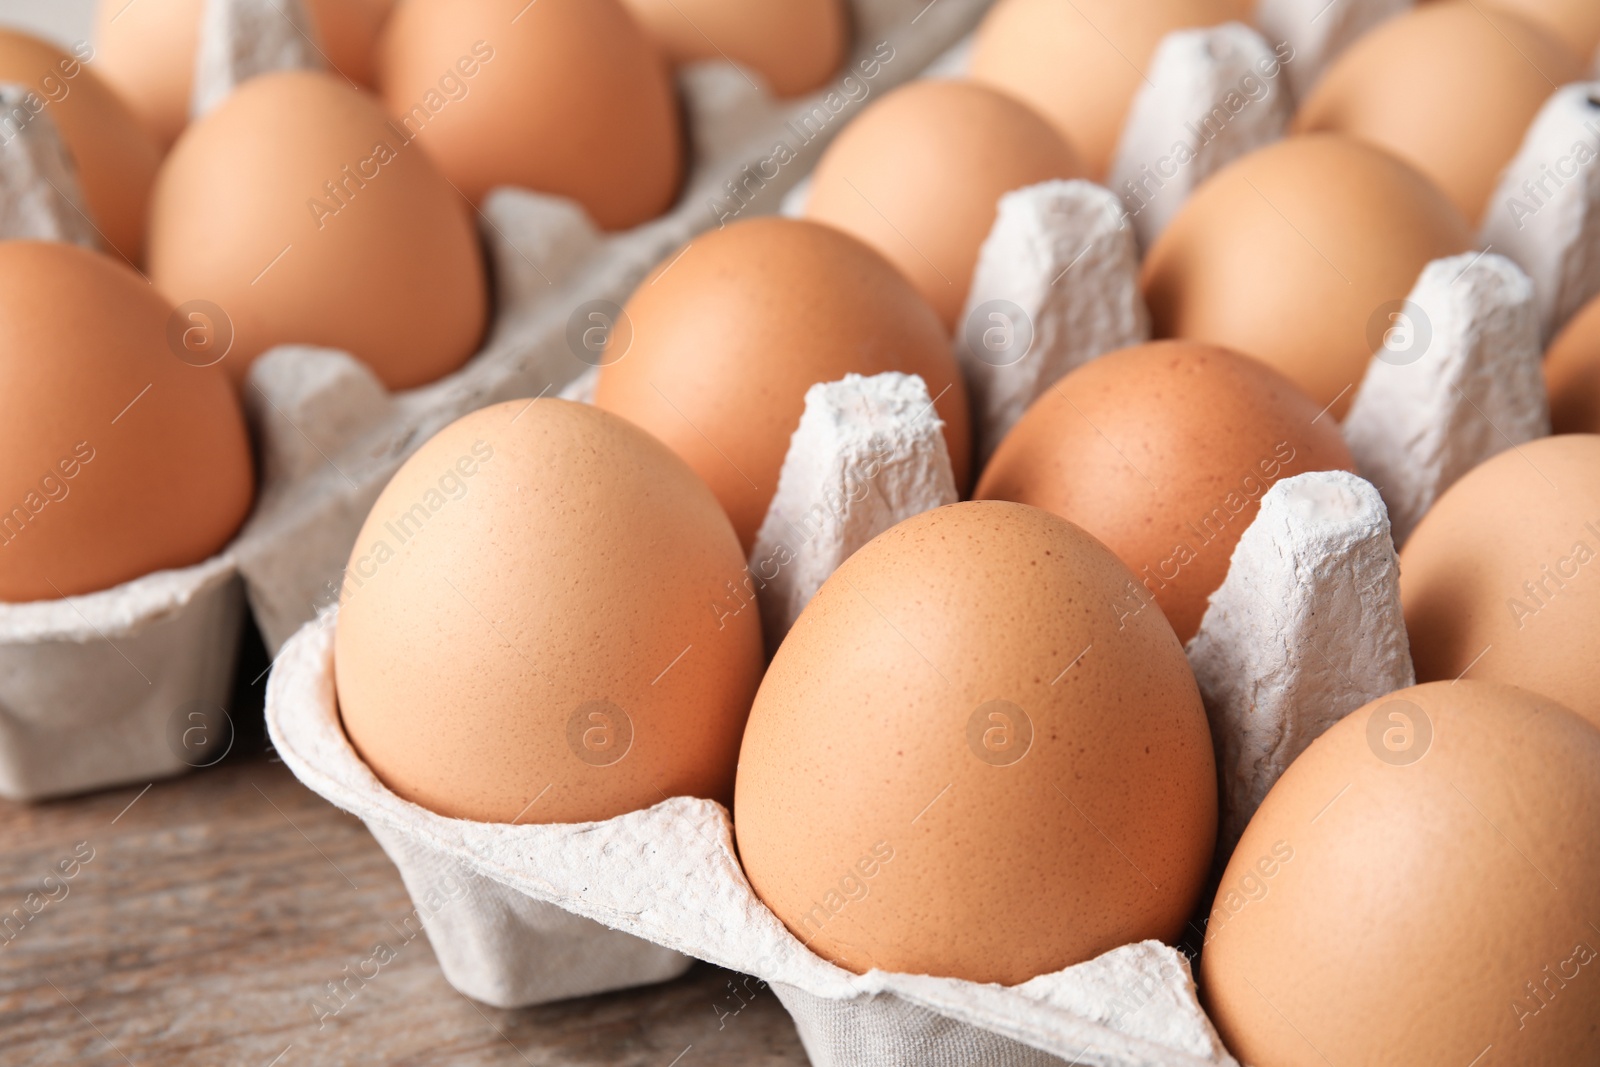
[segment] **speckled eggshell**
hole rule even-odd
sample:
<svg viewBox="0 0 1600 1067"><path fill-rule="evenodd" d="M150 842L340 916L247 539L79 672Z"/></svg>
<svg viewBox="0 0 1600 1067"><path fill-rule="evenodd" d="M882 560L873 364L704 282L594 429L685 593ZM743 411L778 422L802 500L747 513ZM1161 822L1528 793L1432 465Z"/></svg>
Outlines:
<svg viewBox="0 0 1600 1067"><path fill-rule="evenodd" d="M682 123L669 63L618 0L406 0L389 19L379 46L380 81L390 115L431 154L450 181L476 203L495 185L516 186L575 199L606 230L622 229L644 223L669 209L681 184L685 163Z"/></svg>
<svg viewBox="0 0 1600 1067"><path fill-rule="evenodd" d="M335 651L337 693L346 734L369 767L396 794L443 815L486 822L577 822L606 819L683 794L729 802L741 733L764 661L758 613L731 600L728 588L744 575L745 561L730 525L704 484L666 448L624 421L587 405L549 399L513 401L482 409L447 426L409 459L381 494L355 543L341 596Z"/></svg>
<svg viewBox="0 0 1600 1067"><path fill-rule="evenodd" d="M199 564L222 549L247 517L255 488L249 441L239 403L225 375L215 367L197 367L176 357L168 344L173 308L136 272L108 256L59 242L0 241L0 601L31 601L86 594L161 570Z"/></svg>
<svg viewBox="0 0 1600 1067"><path fill-rule="evenodd" d="M1600 433L1600 297L1585 306L1558 335L1547 352L1544 366L1554 431L1559 434Z"/></svg>
<svg viewBox="0 0 1600 1067"><path fill-rule="evenodd" d="M1129 941L1176 938L1195 905L1213 850L1217 809L1214 759L1206 717L1183 651L1160 612L1118 613L1135 583L1126 568L1097 540L1046 511L1007 502L967 502L924 513L884 532L856 553L824 584L782 644L758 692L741 752L734 813L737 840L746 873L763 902L814 952L858 974L871 968L1012 984L1080 962Z"/></svg>
<svg viewBox="0 0 1600 1067"><path fill-rule="evenodd" d="M1515 684L1550 696L1600 725L1600 435L1567 435L1538 440L1504 452L1471 471L1444 494L1418 526L1401 551L1401 595L1417 673L1420 681L1449 680L1462 676Z"/></svg>
<svg viewBox="0 0 1600 1067"><path fill-rule="evenodd" d="M849 39L849 15L844 0L624 0L628 8L675 64L718 59L734 62L755 72L777 94L787 98L817 89L840 68Z"/></svg>
<svg viewBox="0 0 1600 1067"><path fill-rule="evenodd" d="M1334 135L1294 137L1246 155L1200 186L1149 252L1141 280L1157 337L1204 341L1254 356L1282 372L1336 419L1343 417L1383 335L1372 323L1387 322L1388 303L1406 299L1428 262L1467 251L1473 242L1465 219L1425 177L1390 154L1355 140Z"/></svg>
<svg viewBox="0 0 1600 1067"><path fill-rule="evenodd" d="M1513 159L1540 107L1559 87L1582 78L1584 63L1536 23L1465 0L1423 6L1379 25L1345 51L1324 74L1295 116L1294 132L1335 132L1361 138L1395 153L1433 180L1470 221L1482 218L1503 169Z"/></svg>
<svg viewBox="0 0 1600 1067"><path fill-rule="evenodd" d="M776 218L746 220L704 235L665 260L639 287L625 308L627 329L614 329L596 387L595 403L647 429L681 455L709 485L728 513L746 551L751 547L772 499L792 435L803 413L805 392L811 385L839 380L849 373L869 375L892 371L921 375L936 403L929 416L941 418L957 485L963 492L970 484L970 419L964 382L937 318L907 282L875 251L848 235L816 223Z"/></svg>
<svg viewBox="0 0 1600 1067"><path fill-rule="evenodd" d="M1002 0L991 9L976 34L969 73L974 80L1012 94L1044 115L1080 153L1089 175L1101 180L1108 170L1135 97L1142 85L1161 40L1172 31L1251 19L1255 5L1247 0L1100 0Z"/></svg>
<svg viewBox="0 0 1600 1067"><path fill-rule="evenodd" d="M875 101L837 137L818 164L806 203L806 217L836 226L868 242L899 268L937 311L947 330L953 331L967 296L980 248L997 216L999 199L1004 193L1049 180L1078 178L1084 172L1073 149L1042 116L1007 94L972 83L922 78Z"/></svg>
<svg viewBox="0 0 1600 1067"><path fill-rule="evenodd" d="M1600 930L1600 836L1593 831L1600 804L1600 731L1557 703L1509 685L1469 681L1418 686L1386 696L1354 712L1318 739L1287 769L1252 820L1227 868L1207 927L1200 971L1203 999L1228 1048L1244 1063L1290 1067L1502 1064L1511 1067L1600 1063Z"/></svg>
<svg viewBox="0 0 1600 1067"><path fill-rule="evenodd" d="M1260 498L1277 480L1310 471L1355 469L1337 425L1285 377L1254 359L1194 342L1159 342L1111 353L1068 374L1037 400L1004 440L979 480L976 497L1012 500L1047 509L1083 527L1111 548L1138 578L1185 643L1197 632L1210 595L1225 579L1235 545L1258 511Z"/></svg>
<svg viewBox="0 0 1600 1067"><path fill-rule="evenodd" d="M423 151L402 139L374 98L325 73L285 72L253 78L184 134L163 165L153 197L149 264L151 278L174 303L209 300L230 319L235 337L222 365L241 381L253 359L275 344L304 343L343 349L367 364L391 390L426 384L459 367L476 350L488 317L488 283L470 206L439 173Z"/></svg>
<svg viewBox="0 0 1600 1067"><path fill-rule="evenodd" d="M42 113L54 122L71 154L87 207L103 246L136 267L143 263L148 202L162 152L123 100L84 59L93 57L93 51L85 46L71 55L45 42L22 33L0 30L0 81L29 89ZM4 141L15 136L19 120L17 111L2 116Z"/></svg>

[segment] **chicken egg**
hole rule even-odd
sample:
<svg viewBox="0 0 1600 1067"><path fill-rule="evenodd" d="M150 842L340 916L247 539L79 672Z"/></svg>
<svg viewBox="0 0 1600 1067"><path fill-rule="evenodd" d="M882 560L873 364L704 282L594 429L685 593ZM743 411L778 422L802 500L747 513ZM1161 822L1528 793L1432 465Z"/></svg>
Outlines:
<svg viewBox="0 0 1600 1067"><path fill-rule="evenodd" d="M1600 434L1600 298L1596 298L1584 307L1560 332L1547 352L1544 368L1554 430L1558 434Z"/></svg>
<svg viewBox="0 0 1600 1067"><path fill-rule="evenodd" d="M795 96L819 88L842 64L849 37L849 17L843 0L624 0L630 10L674 63L682 64L722 58L752 69L781 97Z"/></svg>

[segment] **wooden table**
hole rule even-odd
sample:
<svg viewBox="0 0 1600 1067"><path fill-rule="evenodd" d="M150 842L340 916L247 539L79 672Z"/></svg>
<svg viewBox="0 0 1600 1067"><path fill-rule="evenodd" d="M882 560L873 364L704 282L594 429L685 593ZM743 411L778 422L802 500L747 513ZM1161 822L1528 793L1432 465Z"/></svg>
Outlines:
<svg viewBox="0 0 1600 1067"><path fill-rule="evenodd" d="M774 1067L807 1063L791 1022L771 992L764 991L738 1015L718 1022L731 974L702 964L674 983L532 1009L502 1011L471 1002L446 984L425 937L409 942L337 1015L319 1026L313 1000L371 954L376 942L397 943L392 927L413 909L396 871L361 824L303 788L272 754L260 736L259 693L254 707L235 713L243 724L234 752L217 766L173 780L34 806L0 804L0 921L38 892L26 924L14 918L0 936L0 1064L293 1067L328 1064L609 1065L632 1067ZM60 863L92 855L69 881L44 881Z"/></svg>

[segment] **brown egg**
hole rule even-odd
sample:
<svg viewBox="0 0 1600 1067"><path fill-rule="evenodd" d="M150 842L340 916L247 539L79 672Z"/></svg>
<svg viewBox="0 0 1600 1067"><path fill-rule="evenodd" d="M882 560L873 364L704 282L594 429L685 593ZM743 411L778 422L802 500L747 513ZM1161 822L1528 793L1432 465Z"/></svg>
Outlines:
<svg viewBox="0 0 1600 1067"><path fill-rule="evenodd" d="M1225 579L1235 545L1256 514L1262 495L1280 479L1310 471L1354 469L1353 460L1334 421L1281 374L1256 361L1219 348L1192 342L1160 342L1112 353L1069 373L1038 399L1006 437L983 473L974 496L1015 501L1046 509L1079 525L1108 546L1135 574L1185 643L1196 634L1210 596Z"/></svg>
<svg viewBox="0 0 1600 1067"><path fill-rule="evenodd" d="M1554 431L1559 434L1600 433L1600 297L1585 306L1567 325L1556 338L1547 353L1544 366Z"/></svg>
<svg viewBox="0 0 1600 1067"><path fill-rule="evenodd" d="M971 78L1014 95L1046 117L1079 152L1088 173L1099 181L1108 171L1130 109L1162 39L1172 31L1251 19L1255 5L1249 0L1063 0L1001 0L990 11L977 31L969 69Z"/></svg>
<svg viewBox="0 0 1600 1067"><path fill-rule="evenodd" d="M1296 132L1336 132L1360 138L1391 151L1431 178L1472 223L1481 219L1504 167L1512 160L1540 107L1559 87L1582 77L1583 65L1573 53L1539 27L1520 18L1463 0L1424 6L1381 24L1346 50L1324 74L1302 106L1292 126Z"/></svg>
<svg viewBox="0 0 1600 1067"><path fill-rule="evenodd" d="M409 388L438 379L463 363L476 349L489 313L486 276L470 208L422 153L387 122L376 100L331 75L289 71L252 79L185 134L162 167L153 199L149 264L152 279L174 302L209 300L229 317L235 337L223 365L239 380L257 356L278 343L308 343L344 349L368 364L389 388Z"/></svg>
<svg viewBox="0 0 1600 1067"><path fill-rule="evenodd" d="M700 237L664 263L638 288L625 309L631 341L619 350L616 331L599 376L594 403L645 428L679 454L713 488L748 552L770 505L792 435L804 410L804 394L811 385L839 380L849 373L869 375L892 371L921 375L936 403L932 416L942 419L957 487L963 492L970 484L970 428L965 386L938 320L905 280L876 253L852 237L813 223L775 218L744 221Z"/></svg>
<svg viewBox="0 0 1600 1067"><path fill-rule="evenodd" d="M124 98L163 148L171 145L188 123L205 0L99 0L95 18L96 66ZM374 85L374 54L379 32L395 0L307 0L308 11L317 32L317 47L331 69L363 86Z"/></svg>
<svg viewBox="0 0 1600 1067"><path fill-rule="evenodd" d="M1209 730L1193 676L1172 630L1157 612L1118 614L1134 587L1133 576L1103 545L1073 525L1041 510L1004 502L968 502L926 512L889 529L858 551L824 584L782 644L758 692L740 754L734 824L744 869L760 897L810 949L857 974L871 968L1012 984L1074 964L1130 941L1176 938L1195 904L1211 858L1216 826L1216 778Z"/></svg>
<svg viewBox="0 0 1600 1067"><path fill-rule="evenodd" d="M1571 51L1583 57L1592 57L1600 46L1600 7L1591 0L1493 0L1493 6L1499 9L1519 14L1531 22L1535 22L1562 41Z"/></svg>
<svg viewBox="0 0 1600 1067"><path fill-rule="evenodd" d="M725 58L753 70L781 97L795 96L819 88L841 66L849 37L848 13L842 0L625 0L626 5L674 64Z"/></svg>
<svg viewBox="0 0 1600 1067"><path fill-rule="evenodd" d="M996 220L999 198L1007 192L1053 179L1071 179L1083 173L1073 150L1040 116L1008 95L970 83L923 79L896 90L871 105L839 135L818 164L806 204L806 217L835 226L868 242L899 268L937 311L947 330L953 330L964 305L980 247Z"/></svg>
<svg viewBox="0 0 1600 1067"><path fill-rule="evenodd" d="M73 158L83 195L103 245L135 266L143 263L147 205L161 152L120 97L83 61L92 54L85 45L72 56L41 40L21 33L0 29L0 82L16 84L31 91L23 110L6 115L0 131L8 141L36 113L46 115L56 125Z"/></svg>
<svg viewBox="0 0 1600 1067"><path fill-rule="evenodd" d="M1406 299L1428 262L1467 251L1473 242L1464 219L1427 179L1389 154L1352 139L1323 135L1291 138L1245 156L1203 184L1178 213L1146 258L1142 281L1157 336L1210 342L1256 357L1279 370L1339 420L1344 415L1379 343L1390 303Z"/></svg>
<svg viewBox="0 0 1600 1067"><path fill-rule="evenodd" d="M681 182L685 156L677 98L668 64L618 0L428 0L406 0L391 17L380 44L380 76L389 112L434 158L446 176L467 196L477 202L495 185L517 186L577 200L604 229L621 229L645 222L670 208Z"/></svg>
<svg viewBox="0 0 1600 1067"><path fill-rule="evenodd" d="M1544 693L1600 725L1600 515L1600 435L1573 435L1541 439L1504 452L1469 472L1440 498L1409 538L1401 554L1401 595L1419 681L1451 680L1462 676L1509 683Z"/></svg>
<svg viewBox="0 0 1600 1067"><path fill-rule="evenodd" d="M746 566L730 524L703 483L666 448L624 421L586 405L549 399L501 403L459 419L423 445L384 488L359 536L346 572L336 636L336 685L345 731L368 766L398 795L446 816L490 822L552 823L603 820L683 794L729 802L742 729L760 677L764 654L756 610L718 610Z"/></svg>
<svg viewBox="0 0 1600 1067"><path fill-rule="evenodd" d="M1297 759L1269 793L1228 864L1209 922L1200 970L1205 1004L1230 1050L1243 1062L1281 1067L1411 1067L1422 1064L1574 1065L1600 1062L1600 954L1600 840L1593 828L1600 806L1600 731L1552 701L1510 686L1466 681L1419 686L1382 697L1336 724Z"/></svg>
<svg viewBox="0 0 1600 1067"><path fill-rule="evenodd" d="M87 594L161 570L198 564L219 552L245 520L253 497L253 469L242 411L225 374L213 367L193 366L173 353L174 310L143 278L117 260L67 244L24 241L0 241L0 601L28 601Z"/></svg>

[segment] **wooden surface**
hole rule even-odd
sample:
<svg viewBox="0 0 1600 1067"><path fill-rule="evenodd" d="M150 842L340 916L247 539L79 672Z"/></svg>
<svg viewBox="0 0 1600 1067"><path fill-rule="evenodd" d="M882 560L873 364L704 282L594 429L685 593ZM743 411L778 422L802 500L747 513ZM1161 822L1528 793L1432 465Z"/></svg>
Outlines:
<svg viewBox="0 0 1600 1067"><path fill-rule="evenodd" d="M731 1005L728 973L702 964L674 983L532 1009L504 1011L475 1004L446 984L425 937L402 943L394 929L413 909L395 869L360 823L303 788L265 747L256 710L228 760L183 778L36 806L0 804L0 916L53 895L27 922L0 935L0 1064L298 1067L312 1064L611 1065L618 1067L774 1067L807 1063L792 1024L771 992L763 990L738 1015L722 1018ZM379 941L395 947L395 956L339 1013L319 1026L314 999L371 955ZM90 855L70 881L43 883L61 861Z"/></svg>

